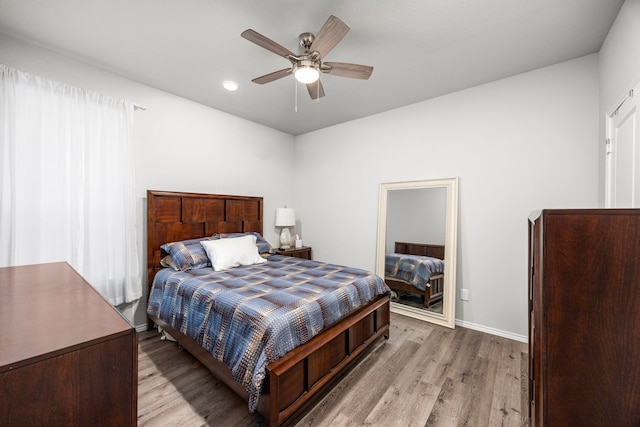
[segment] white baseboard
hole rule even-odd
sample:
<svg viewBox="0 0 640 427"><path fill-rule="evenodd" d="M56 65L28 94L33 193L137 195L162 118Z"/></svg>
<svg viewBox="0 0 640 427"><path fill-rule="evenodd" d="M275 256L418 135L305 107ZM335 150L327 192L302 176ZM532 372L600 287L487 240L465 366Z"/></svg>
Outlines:
<svg viewBox="0 0 640 427"><path fill-rule="evenodd" d="M517 341L527 343L528 341L528 336L520 335L505 331L500 330L477 324L456 319L455 322L456 325L470 329L479 331Z"/></svg>
<svg viewBox="0 0 640 427"><path fill-rule="evenodd" d="M135 326L135 329L137 333L143 332L147 330L147 325L146 323L144 324Z"/></svg>
<svg viewBox="0 0 640 427"><path fill-rule="evenodd" d="M475 330L510 339L526 343L528 342L528 336L521 335L488 327L481 325L456 319L455 322L456 325L470 329ZM143 332L147 330L147 325L145 324L135 326L136 332Z"/></svg>

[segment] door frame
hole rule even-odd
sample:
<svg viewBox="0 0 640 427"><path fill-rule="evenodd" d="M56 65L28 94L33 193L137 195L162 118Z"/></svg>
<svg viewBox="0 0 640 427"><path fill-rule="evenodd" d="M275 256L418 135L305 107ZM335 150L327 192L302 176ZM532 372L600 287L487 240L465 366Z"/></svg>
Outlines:
<svg viewBox="0 0 640 427"><path fill-rule="evenodd" d="M614 103L615 107L607 111L605 125L605 195L604 199L606 208L613 208L613 197L615 186L615 169L616 141L612 134L613 130L613 122L623 104L631 98L638 100L640 96L640 77L639 75L630 86L632 87L618 98L618 102ZM637 164L637 170L640 170L640 164Z"/></svg>

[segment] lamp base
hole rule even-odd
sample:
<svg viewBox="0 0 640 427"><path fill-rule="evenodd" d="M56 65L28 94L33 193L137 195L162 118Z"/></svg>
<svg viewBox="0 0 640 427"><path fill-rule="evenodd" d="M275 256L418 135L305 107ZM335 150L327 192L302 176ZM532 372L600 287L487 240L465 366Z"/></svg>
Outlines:
<svg viewBox="0 0 640 427"><path fill-rule="evenodd" d="M289 231L288 227L283 227L280 236L280 249L287 249L291 248L291 235Z"/></svg>

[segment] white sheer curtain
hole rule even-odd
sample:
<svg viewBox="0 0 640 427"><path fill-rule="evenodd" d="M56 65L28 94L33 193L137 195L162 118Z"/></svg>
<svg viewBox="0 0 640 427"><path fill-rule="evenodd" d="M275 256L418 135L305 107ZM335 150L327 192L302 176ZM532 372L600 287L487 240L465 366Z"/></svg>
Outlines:
<svg viewBox="0 0 640 427"><path fill-rule="evenodd" d="M28 74L0 64L0 267L61 261L67 261L114 305L136 300L143 294L139 273L135 227L136 207L133 140L133 104Z"/></svg>

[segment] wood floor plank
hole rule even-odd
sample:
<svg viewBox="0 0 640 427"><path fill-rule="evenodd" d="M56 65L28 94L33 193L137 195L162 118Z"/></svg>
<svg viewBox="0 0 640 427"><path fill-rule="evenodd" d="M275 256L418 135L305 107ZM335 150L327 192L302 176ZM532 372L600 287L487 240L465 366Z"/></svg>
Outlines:
<svg viewBox="0 0 640 427"><path fill-rule="evenodd" d="M435 354L439 352L440 343L443 342L443 336L446 332L445 328L435 329L421 335L410 338L413 342L420 343L418 349L389 386L386 392L365 420L365 424L393 425L397 420L402 420L405 425L423 425L435 402L438 394L438 387L433 384L431 376L424 376L422 372L427 372L426 368L433 360ZM429 339L429 345L425 345L425 337ZM376 382L375 377L370 380Z"/></svg>
<svg viewBox="0 0 640 427"><path fill-rule="evenodd" d="M323 427L344 426L489 426L528 426L528 360L526 344L463 328L449 329L399 315L391 314L390 339L379 341L370 352L294 425ZM144 332L139 335L139 409L138 424L143 427L184 426L210 426L251 427L259 425L260 419L248 412L247 403L221 382L188 353L180 350L176 342L160 341L158 333Z"/></svg>
<svg viewBox="0 0 640 427"><path fill-rule="evenodd" d="M522 380L521 375L521 352L518 346L511 345L508 343L503 346L501 355L498 359L499 367L499 372L496 378L496 385L494 395L494 399L491 406L492 410L492 416L489 421L495 425L515 425L521 422L522 417L521 410L521 401L520 397Z"/></svg>
<svg viewBox="0 0 640 427"><path fill-rule="evenodd" d="M350 388L345 389L346 392L359 397L356 399L352 399L348 405L341 405L342 412L347 412L351 421L357 423L362 424L367 417L380 400L385 392L385 388L381 387L371 387L370 381L366 378L362 381L354 382ZM390 363L374 367L372 374L366 376L372 376L376 382L383 384L388 384L392 383L393 379L399 375L404 366L414 355L419 348L419 345L410 341L405 341L403 345L390 357Z"/></svg>

